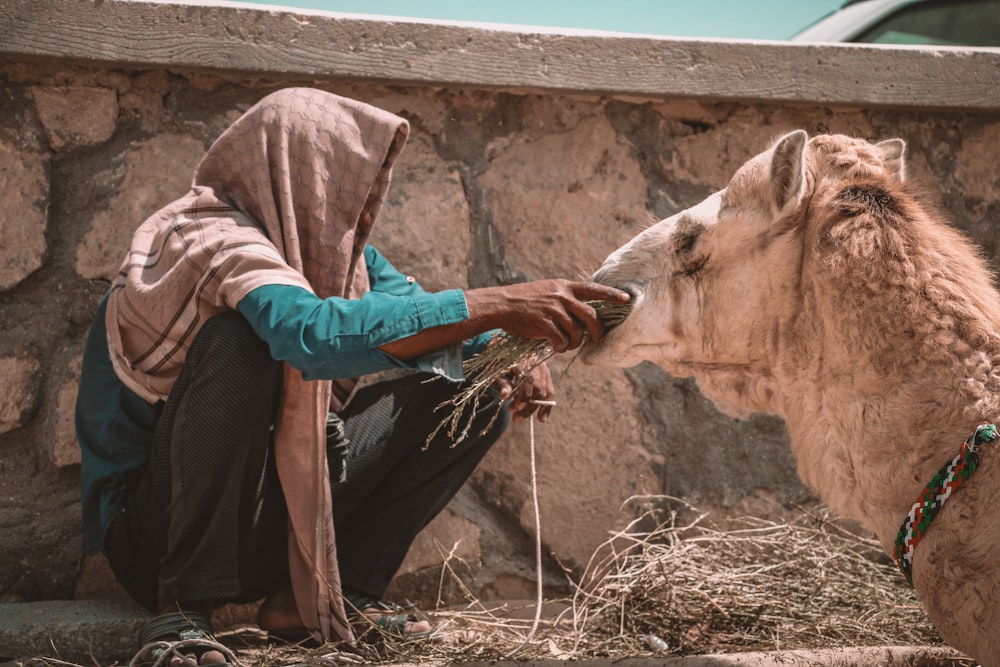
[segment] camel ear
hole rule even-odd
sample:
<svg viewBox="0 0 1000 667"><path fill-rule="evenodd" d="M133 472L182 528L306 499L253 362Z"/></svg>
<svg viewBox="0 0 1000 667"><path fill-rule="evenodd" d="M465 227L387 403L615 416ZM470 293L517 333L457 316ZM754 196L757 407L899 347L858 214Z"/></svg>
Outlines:
<svg viewBox="0 0 1000 667"><path fill-rule="evenodd" d="M804 150L808 138L806 131L798 130L782 137L774 147L770 171L773 201L778 214L782 215L792 212L798 205L804 193L805 175Z"/></svg>
<svg viewBox="0 0 1000 667"><path fill-rule="evenodd" d="M904 140L897 138L879 142L875 145L881 156L884 165L887 171L894 176L902 183L905 179L905 162L904 157L906 145Z"/></svg>

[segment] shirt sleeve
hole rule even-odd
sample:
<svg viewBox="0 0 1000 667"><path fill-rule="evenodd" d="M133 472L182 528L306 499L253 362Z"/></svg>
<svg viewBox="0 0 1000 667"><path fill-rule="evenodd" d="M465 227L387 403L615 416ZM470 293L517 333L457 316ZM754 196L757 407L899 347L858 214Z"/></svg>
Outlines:
<svg viewBox="0 0 1000 667"><path fill-rule="evenodd" d="M365 257L369 277L370 289L375 292L405 296L426 293L414 277L403 274L384 257L374 246L368 245L365 250ZM463 359L468 359L481 352L497 332L493 331L481 334L465 342L462 352Z"/></svg>
<svg viewBox="0 0 1000 667"><path fill-rule="evenodd" d="M381 345L413 335L427 328L460 322L468 318L464 294L458 289L434 293L418 290L404 296L373 291L358 299L331 297L324 299L301 287L282 285L265 285L252 290L238 303L238 308L257 333L269 346L273 357L298 369L307 380L348 378L391 369L430 370L451 376L456 370L453 364L445 368L421 358L412 362L405 362L378 349ZM459 362L458 377L462 374Z"/></svg>

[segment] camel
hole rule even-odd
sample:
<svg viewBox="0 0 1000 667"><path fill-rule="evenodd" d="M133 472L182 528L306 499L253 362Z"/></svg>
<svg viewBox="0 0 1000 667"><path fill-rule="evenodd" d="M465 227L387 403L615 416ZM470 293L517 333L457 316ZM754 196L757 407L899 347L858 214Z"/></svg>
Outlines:
<svg viewBox="0 0 1000 667"><path fill-rule="evenodd" d="M582 355L588 364L627 367L647 359L677 377L695 377L701 391L727 414L768 413L784 419L800 478L836 513L856 520L875 535L888 554L899 559L925 609L945 641L987 667L1000 667L1000 516L990 513L1000 507L1000 447L985 427L972 447L962 445L982 424L1000 421L1000 295L978 250L918 197L905 175L905 143L898 138L875 143L840 135L809 136L802 130L789 133L738 169L726 187L694 206L652 225L610 255L593 279L632 292L634 309L601 343L590 343ZM923 489L948 462L979 448L976 473L929 496L948 499L921 535L904 533L898 555L895 542L907 517L918 523L926 509L912 509Z"/></svg>

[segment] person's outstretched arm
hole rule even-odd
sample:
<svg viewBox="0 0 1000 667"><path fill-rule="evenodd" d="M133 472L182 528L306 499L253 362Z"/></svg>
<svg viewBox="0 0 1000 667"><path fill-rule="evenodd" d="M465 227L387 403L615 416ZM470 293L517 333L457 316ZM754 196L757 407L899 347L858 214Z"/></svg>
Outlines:
<svg viewBox="0 0 1000 667"><path fill-rule="evenodd" d="M380 350L403 360L410 360L492 329L502 329L510 334L527 338L547 340L556 352L564 352L580 346L588 335L594 341L602 340L606 330L588 301L600 300L615 303L626 303L631 296L626 292L599 284L553 279L504 286L468 290L464 293L469 317L464 321L428 328L415 334L380 346ZM546 363L536 364L526 361L511 369L510 376L498 379L497 388L504 399L509 399L509 408L515 419L525 419L536 413L541 421L547 421L554 405L554 385Z"/></svg>
<svg viewBox="0 0 1000 667"><path fill-rule="evenodd" d="M464 291L469 317L463 321L425 329L413 335L384 344L379 349L400 359L410 360L432 351L465 340L485 331L500 328L513 335L535 339L546 339L557 353L577 348L587 335L597 342L603 339L605 330L594 309L586 301L598 300L619 303L627 302L630 297L627 292L596 283L549 279L503 286L472 289Z"/></svg>

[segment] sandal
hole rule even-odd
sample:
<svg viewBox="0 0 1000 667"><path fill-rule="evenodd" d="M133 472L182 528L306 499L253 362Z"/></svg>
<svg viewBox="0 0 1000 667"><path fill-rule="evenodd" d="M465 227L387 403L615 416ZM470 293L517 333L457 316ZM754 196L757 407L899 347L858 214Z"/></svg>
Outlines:
<svg viewBox="0 0 1000 667"><path fill-rule="evenodd" d="M199 612L166 612L154 618L145 625L139 635L139 649L127 667L168 667L172 659L179 658L183 665L199 665L202 657L206 654L213 651L221 654L225 661L221 663L209 663L223 666L236 667L240 665L234 653L227 647L215 641L210 620Z"/></svg>
<svg viewBox="0 0 1000 667"><path fill-rule="evenodd" d="M414 632L406 632L406 624L419 622L421 619L411 612L397 605L392 605L369 597L363 594L344 592L344 598L348 608L348 616L355 631L359 638L363 638L373 630L396 639L409 641L423 639L429 637L433 634L433 630Z"/></svg>

